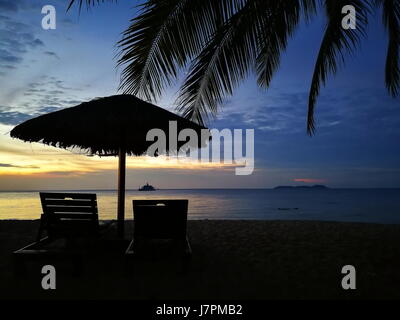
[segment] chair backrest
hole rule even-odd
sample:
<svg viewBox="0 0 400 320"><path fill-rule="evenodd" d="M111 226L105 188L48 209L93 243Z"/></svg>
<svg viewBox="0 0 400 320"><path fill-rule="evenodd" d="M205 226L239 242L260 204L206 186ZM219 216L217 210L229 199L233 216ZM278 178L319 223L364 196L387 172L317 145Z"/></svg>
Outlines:
<svg viewBox="0 0 400 320"><path fill-rule="evenodd" d="M92 232L92 231L97 232L98 222L98 214L96 194L76 193L40 193L41 202L43 211L42 219L45 219L45 228L50 235L63 235L80 233L84 234Z"/></svg>
<svg viewBox="0 0 400 320"><path fill-rule="evenodd" d="M159 239L185 239L186 237L187 218L188 206L188 200L133 200L134 228L134 237L141 237Z"/></svg>

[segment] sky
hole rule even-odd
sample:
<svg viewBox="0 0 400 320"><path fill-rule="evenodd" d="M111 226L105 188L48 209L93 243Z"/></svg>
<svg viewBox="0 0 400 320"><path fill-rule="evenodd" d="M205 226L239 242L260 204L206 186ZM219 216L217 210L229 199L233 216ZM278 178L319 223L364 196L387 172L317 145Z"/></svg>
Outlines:
<svg viewBox="0 0 400 320"><path fill-rule="evenodd" d="M235 92L233 96L226 99L218 116L208 123L208 128L255 129L255 169L251 175L237 177L233 166L218 164L200 164L193 162L176 162L163 158L129 157L127 161L127 188L136 188L147 181L159 188L268 188L280 185L300 185L323 184L332 187L353 188L400 187L400 99L390 97L384 85L384 73L387 38L378 11L371 19L366 38L362 40L361 48L352 56L347 56L346 63L321 91L316 108L317 133L311 137L306 134L308 92L316 57L323 33L325 21L321 15L297 30L282 58L281 65L268 90L258 89L254 75L250 75ZM84 9L79 16L76 8L66 12L66 2L59 0L0 0L0 190L115 189L117 181L117 158L92 157L35 143L29 144L10 138L9 132L16 125L35 116L75 105L93 98L117 93L121 69L116 68L117 43L132 17L137 14L136 1L128 0L102 4L88 11ZM41 8L46 4L54 5L57 11L57 25L55 30L43 30ZM177 85L166 90L157 104L172 111L178 91Z"/></svg>

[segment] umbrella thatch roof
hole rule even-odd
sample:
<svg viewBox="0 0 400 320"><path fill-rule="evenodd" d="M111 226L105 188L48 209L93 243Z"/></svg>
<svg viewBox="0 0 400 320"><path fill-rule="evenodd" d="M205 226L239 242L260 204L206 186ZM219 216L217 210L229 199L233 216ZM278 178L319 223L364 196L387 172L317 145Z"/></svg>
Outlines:
<svg viewBox="0 0 400 320"><path fill-rule="evenodd" d="M144 154L153 141L146 141L146 135L148 131L154 128L162 129L167 134L167 149L168 147L168 137L169 121L177 121L178 133L181 129L188 128L193 129L198 133L205 128L166 110L144 101L132 95L115 95L110 97L98 98L81 104L77 106L68 108L40 116L29 120L15 127L11 132L11 136L28 142L41 142L48 145L63 148L73 148L78 147L88 151L88 153L106 156L118 154L120 148L124 147L128 155L140 155Z"/></svg>

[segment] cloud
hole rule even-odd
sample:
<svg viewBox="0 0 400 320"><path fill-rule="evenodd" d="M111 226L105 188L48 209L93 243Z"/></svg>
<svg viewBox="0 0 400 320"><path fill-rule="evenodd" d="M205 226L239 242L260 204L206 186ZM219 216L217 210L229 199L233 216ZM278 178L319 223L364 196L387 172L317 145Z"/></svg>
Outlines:
<svg viewBox="0 0 400 320"><path fill-rule="evenodd" d="M6 163L0 163L0 167L11 168L25 168L34 169L38 169L41 167L32 165L27 166L23 166L10 164Z"/></svg>
<svg viewBox="0 0 400 320"><path fill-rule="evenodd" d="M57 107L50 106L48 107L41 108L35 113L38 114L43 114L53 112L58 110L61 108Z"/></svg>
<svg viewBox="0 0 400 320"><path fill-rule="evenodd" d="M42 42L40 39L36 39L32 41L27 44L31 46L34 48L41 46L44 46L43 40Z"/></svg>
<svg viewBox="0 0 400 320"><path fill-rule="evenodd" d="M22 61L22 58L16 55L11 54L11 53L6 50L0 49L0 62L11 63L18 63Z"/></svg>
<svg viewBox="0 0 400 320"><path fill-rule="evenodd" d="M19 90L20 93L18 101L6 106L0 106L0 113L11 112L17 112L20 114L13 114L9 113L4 115L3 123L19 123L24 116L22 114L28 115L31 117L37 116L41 114L52 112L62 108L70 107L81 103L85 99L81 97L81 88L75 88L66 84L65 82L56 77L44 75L38 77L33 81L24 85Z"/></svg>
<svg viewBox="0 0 400 320"><path fill-rule="evenodd" d="M50 51L45 51L44 54L45 54L52 57L59 59L60 59L58 55L54 52Z"/></svg>
<svg viewBox="0 0 400 320"><path fill-rule="evenodd" d="M4 13L13 13L13 14L17 13L22 9L36 9L41 8L44 4L39 3L44 1L30 0L0 0L0 11Z"/></svg>
<svg viewBox="0 0 400 320"><path fill-rule="evenodd" d="M76 24L72 19L68 18L65 18L61 20L61 24L62 23L69 26L72 25L76 25Z"/></svg>
<svg viewBox="0 0 400 320"><path fill-rule="evenodd" d="M32 116L28 114L17 112L0 112L0 123L7 125L16 125L27 120L31 118Z"/></svg>
<svg viewBox="0 0 400 320"><path fill-rule="evenodd" d="M0 0L0 10L3 12L15 12L15 14L18 10L18 6L16 2L17 1L14 1Z"/></svg>
<svg viewBox="0 0 400 320"><path fill-rule="evenodd" d="M384 89L377 87L353 88L347 87L343 88L325 89L323 93L319 98L315 113L317 136L321 135L334 137L345 136L355 137L377 134L388 135L400 135L400 117L399 106L400 98L392 99ZM227 99L223 107L223 111L217 122L227 126L244 126L256 129L261 136L267 134L270 139L282 139L289 136L306 135L308 88L272 88L264 93L257 89L246 87L247 93L239 92L234 99Z"/></svg>
<svg viewBox="0 0 400 320"><path fill-rule="evenodd" d="M51 171L47 172L41 173L41 175L51 178L57 177L74 176L79 176L87 174L85 173L87 172L69 171Z"/></svg>
<svg viewBox="0 0 400 320"><path fill-rule="evenodd" d="M16 67L11 65L1 65L0 67L6 69L12 70L16 69Z"/></svg>
<svg viewBox="0 0 400 320"><path fill-rule="evenodd" d="M44 114L56 111L60 109L80 104L83 100L75 94L80 94L80 88L76 89L65 84L65 82L53 76L45 76L38 77L35 81L34 81L25 85L25 88L21 88L21 93L19 101L10 105L0 105L0 124L8 126L13 126L23 122L31 118Z"/></svg>
<svg viewBox="0 0 400 320"><path fill-rule="evenodd" d="M43 107L36 110L34 110L30 113L25 113L17 111L12 111L12 108L3 106L0 106L0 124L9 125L16 125L25 121L33 117L52 112L56 111L60 109L60 107L52 106Z"/></svg>
<svg viewBox="0 0 400 320"><path fill-rule="evenodd" d="M6 73L11 70L9 66L14 67L22 62L25 54L32 50L43 47L45 47L45 43L34 34L32 26L22 22L16 21L13 16L9 17L0 14L0 72ZM2 1L0 4L0 12L1 10L1 5L11 7L13 2Z"/></svg>
<svg viewBox="0 0 400 320"><path fill-rule="evenodd" d="M0 22L3 21L9 21L10 19L8 16L0 15Z"/></svg>

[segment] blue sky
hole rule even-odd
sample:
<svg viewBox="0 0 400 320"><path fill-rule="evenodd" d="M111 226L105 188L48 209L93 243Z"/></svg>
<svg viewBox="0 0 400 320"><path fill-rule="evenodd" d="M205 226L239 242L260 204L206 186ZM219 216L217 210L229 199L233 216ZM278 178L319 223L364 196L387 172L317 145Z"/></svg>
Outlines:
<svg viewBox="0 0 400 320"><path fill-rule="evenodd" d="M231 170L213 168L208 170L192 168L159 168L156 164L139 170L133 163L128 172L127 187L134 187L148 180L160 187L180 188L191 187L271 187L282 184L303 184L298 179L314 179L333 187L400 187L400 108L400 100L389 97L384 85L384 70L387 41L378 12L371 20L367 38L354 56L348 57L346 65L322 88L316 110L317 134L310 138L306 133L306 122L308 94L313 68L324 27L324 17L315 18L309 25L302 25L291 41L269 90L259 90L253 75L249 77L224 104L217 118L209 123L209 128L255 128L255 171L251 176L239 177ZM33 116L77 104L95 97L116 94L120 70L115 68L116 43L136 12L135 1L121 0L116 4L106 3L78 15L76 8L67 13L63 1L48 0L22 1L0 0L0 170L0 190L20 189L63 188L113 188L115 172L108 165L92 172L73 173L65 168L69 165L79 171L77 164L90 166L89 160L73 158L65 152L22 143L11 139L7 134L13 126ZM41 7L46 4L56 5L57 13L57 30L43 30L41 26ZM44 157L45 152L65 165L56 172L35 174L33 166L45 166ZM167 90L157 104L173 111L178 85ZM40 163L29 164L29 159L41 157ZM9 173L3 168L14 168ZM26 175L23 167L29 168Z"/></svg>

